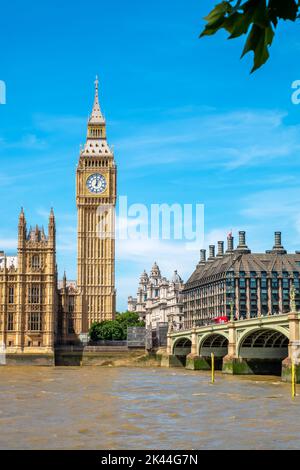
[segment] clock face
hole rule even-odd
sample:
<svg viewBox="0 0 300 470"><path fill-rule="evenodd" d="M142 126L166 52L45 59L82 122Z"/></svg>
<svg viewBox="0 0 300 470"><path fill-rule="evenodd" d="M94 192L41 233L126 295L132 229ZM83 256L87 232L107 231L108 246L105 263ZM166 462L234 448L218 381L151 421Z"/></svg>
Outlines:
<svg viewBox="0 0 300 470"><path fill-rule="evenodd" d="M96 194L100 194L104 192L107 186L106 180L104 176L100 174L97 173L90 176L87 180L86 184L89 191Z"/></svg>

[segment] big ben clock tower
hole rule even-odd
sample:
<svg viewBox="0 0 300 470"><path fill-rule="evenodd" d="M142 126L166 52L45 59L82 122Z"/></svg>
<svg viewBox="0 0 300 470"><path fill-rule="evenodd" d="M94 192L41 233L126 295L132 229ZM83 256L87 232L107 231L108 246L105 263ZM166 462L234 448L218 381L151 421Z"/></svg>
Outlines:
<svg viewBox="0 0 300 470"><path fill-rule="evenodd" d="M106 124L99 105L98 88L98 79L95 81L95 98L92 113L89 119L86 144L81 151L76 176L76 198L78 214L78 286L81 298L80 307L82 319L82 332L87 332L92 323L113 319L115 314L115 243L112 224L116 202L116 167L113 153L107 142L106 135Z"/></svg>

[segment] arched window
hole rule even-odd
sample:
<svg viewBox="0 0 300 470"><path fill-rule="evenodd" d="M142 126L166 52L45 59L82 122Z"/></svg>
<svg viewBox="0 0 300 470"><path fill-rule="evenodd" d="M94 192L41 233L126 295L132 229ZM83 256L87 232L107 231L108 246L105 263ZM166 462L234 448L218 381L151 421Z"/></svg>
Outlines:
<svg viewBox="0 0 300 470"><path fill-rule="evenodd" d="M32 258L32 267L35 268L40 268L40 256L38 255L33 255Z"/></svg>
<svg viewBox="0 0 300 470"><path fill-rule="evenodd" d="M9 331L13 331L14 329L14 313L10 312L8 313L7 322L7 330Z"/></svg>
<svg viewBox="0 0 300 470"><path fill-rule="evenodd" d="M8 298L9 304L13 304L14 302L14 288L15 287L11 286L9 288L9 300Z"/></svg>
<svg viewBox="0 0 300 470"><path fill-rule="evenodd" d="M28 330L31 331L40 331L42 326L42 322L41 313L39 312L31 312L33 313L29 313L28 320Z"/></svg>
<svg viewBox="0 0 300 470"><path fill-rule="evenodd" d="M41 291L40 286L33 286L28 288L28 303L31 304L37 304L41 303Z"/></svg>

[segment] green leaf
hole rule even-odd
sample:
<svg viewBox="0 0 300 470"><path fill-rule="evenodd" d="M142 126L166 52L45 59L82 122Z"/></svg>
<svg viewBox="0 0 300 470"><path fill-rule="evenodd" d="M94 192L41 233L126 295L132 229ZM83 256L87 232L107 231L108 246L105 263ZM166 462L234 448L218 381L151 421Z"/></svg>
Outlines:
<svg viewBox="0 0 300 470"><path fill-rule="evenodd" d="M247 33L248 30L251 22L251 17L243 14L238 13L234 13L236 14L231 15L225 20L224 25L225 29L230 33L229 39L232 39L240 36L243 34Z"/></svg>
<svg viewBox="0 0 300 470"><path fill-rule="evenodd" d="M295 21L299 17L300 1L296 0L230 0L219 3L206 17L207 24L199 37L215 34L219 29L225 29L229 34L229 39L233 39L248 33L242 55L243 56L250 51L254 51L254 64L251 72L256 70L268 60L269 56L269 49L272 43L274 36L274 30L277 26L279 20L290 20Z"/></svg>
<svg viewBox="0 0 300 470"><path fill-rule="evenodd" d="M213 10L205 17L204 18L208 23L212 23L219 19L220 17L224 17L225 14L231 12L232 8L229 2L228 1L224 1L219 4L215 6Z"/></svg>
<svg viewBox="0 0 300 470"><path fill-rule="evenodd" d="M270 17L272 18L295 21L297 17L299 6L298 2L294 0L269 0L268 8L269 10Z"/></svg>
<svg viewBox="0 0 300 470"><path fill-rule="evenodd" d="M254 24L247 38L245 46L241 58L248 52L253 51L254 53L254 65L251 71L251 73L258 69L260 67L267 61L269 57L269 53L268 48L272 43L274 36L274 32L271 26L267 28L262 28Z"/></svg>
<svg viewBox="0 0 300 470"><path fill-rule="evenodd" d="M201 34L200 33L200 37L206 36L208 35L212 35L217 31L223 27L223 25L225 18L223 17L215 21L215 22L207 24L205 28Z"/></svg>
<svg viewBox="0 0 300 470"><path fill-rule="evenodd" d="M201 31L200 37L201 37L214 34L217 31L223 27L223 24L225 19L225 15L233 10L229 2L224 1L219 4L204 18L207 22L207 24L202 32Z"/></svg>
<svg viewBox="0 0 300 470"><path fill-rule="evenodd" d="M270 22L268 11L266 3L266 0L252 0L255 7L252 15L252 19L253 23L261 27L262 28L266 28L269 26Z"/></svg>

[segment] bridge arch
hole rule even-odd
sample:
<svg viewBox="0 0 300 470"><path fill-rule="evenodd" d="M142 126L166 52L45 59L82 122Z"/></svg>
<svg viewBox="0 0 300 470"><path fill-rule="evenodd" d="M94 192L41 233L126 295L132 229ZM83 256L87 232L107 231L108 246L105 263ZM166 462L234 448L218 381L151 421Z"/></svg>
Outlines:
<svg viewBox="0 0 300 470"><path fill-rule="evenodd" d="M221 370L223 357L228 354L228 338L226 334L217 332L212 332L214 333L209 333L203 336L200 341L199 346L199 356L205 358L210 364L211 353L214 353L215 358L216 362L216 368Z"/></svg>
<svg viewBox="0 0 300 470"><path fill-rule="evenodd" d="M238 355L241 356L241 348L245 346L251 344L247 347L253 347L257 348L259 343L257 341L259 338L263 348L264 347L263 338L260 334L265 334L266 343L266 347L270 347L271 336L269 339L269 335L276 334L280 335L287 340L287 344L289 341L289 335L288 331L284 328L279 326L261 326L255 329L255 327L245 331L243 333L239 338L237 343L237 347ZM274 343L274 347L277 347L278 343ZM245 342L248 337L247 343Z"/></svg>
<svg viewBox="0 0 300 470"><path fill-rule="evenodd" d="M188 337L181 337L177 339L176 339L173 345L173 355L175 355L180 361L184 366L186 362L186 356L191 353L192 343L191 339Z"/></svg>
<svg viewBox="0 0 300 470"><path fill-rule="evenodd" d="M284 328L277 326L264 326L266 327L254 328L246 331L239 339L237 346L238 357L246 361L254 373L271 374L279 375L281 372L281 365L283 360L288 356L289 334Z"/></svg>

